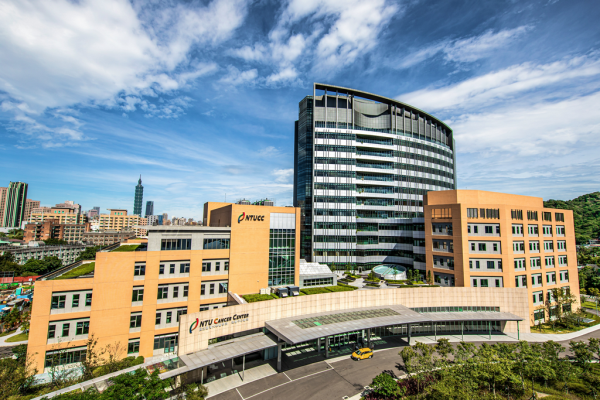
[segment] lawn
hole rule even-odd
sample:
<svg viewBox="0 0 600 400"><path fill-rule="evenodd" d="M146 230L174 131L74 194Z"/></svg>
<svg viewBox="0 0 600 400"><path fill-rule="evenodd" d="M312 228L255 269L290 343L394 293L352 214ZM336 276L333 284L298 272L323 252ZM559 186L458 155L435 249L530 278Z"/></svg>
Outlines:
<svg viewBox="0 0 600 400"><path fill-rule="evenodd" d="M16 332L16 330L12 330L2 333L0 333L0 337L1 337L5 336L10 335Z"/></svg>
<svg viewBox="0 0 600 400"><path fill-rule="evenodd" d="M25 333L21 333L7 339L6 342L19 342L23 341L28 340L28 334Z"/></svg>
<svg viewBox="0 0 600 400"><path fill-rule="evenodd" d="M278 299L278 297L274 294L249 294L247 295L242 295L242 296L247 303L250 303L269 300Z"/></svg>
<svg viewBox="0 0 600 400"><path fill-rule="evenodd" d="M579 331L588 327L594 326L600 323L600 317L589 313L584 313L583 317L586 318L592 319L595 321L588 324L584 323L580 325L573 328L557 327L553 329L551 324L547 323L542 324L541 327L542 329L540 331L540 325L532 326L530 329L532 333L570 333Z"/></svg>
<svg viewBox="0 0 600 400"><path fill-rule="evenodd" d="M95 262L91 262L93 263L87 263L80 266L62 275L55 278L53 279L55 280L66 279L70 279L78 277L92 272L95 268Z"/></svg>
<svg viewBox="0 0 600 400"><path fill-rule="evenodd" d="M123 245L111 251L112 252L128 252L135 251L140 245L138 244L134 244L136 245Z"/></svg>
<svg viewBox="0 0 600 400"><path fill-rule="evenodd" d="M595 311L596 307L596 302L594 302L586 301L581 304L582 309L583 308L587 308L594 309ZM598 309L600 310L600 302L598 305Z"/></svg>

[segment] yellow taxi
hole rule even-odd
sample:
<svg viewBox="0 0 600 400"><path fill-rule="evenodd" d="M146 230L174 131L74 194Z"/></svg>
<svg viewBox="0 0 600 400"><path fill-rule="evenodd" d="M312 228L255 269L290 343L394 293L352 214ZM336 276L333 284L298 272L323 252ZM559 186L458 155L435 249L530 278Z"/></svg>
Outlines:
<svg viewBox="0 0 600 400"><path fill-rule="evenodd" d="M361 348L352 353L351 358L354 360L358 360L369 359L373 357L373 350L369 348Z"/></svg>

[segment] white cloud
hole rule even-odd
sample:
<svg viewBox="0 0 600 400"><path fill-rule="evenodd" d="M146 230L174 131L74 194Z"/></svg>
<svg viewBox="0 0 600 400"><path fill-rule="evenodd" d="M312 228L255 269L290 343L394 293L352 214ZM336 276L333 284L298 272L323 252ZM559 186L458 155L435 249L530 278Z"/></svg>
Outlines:
<svg viewBox="0 0 600 400"><path fill-rule="evenodd" d="M293 168L291 169L283 169L275 170L272 174L276 177L275 180L276 182L285 183L289 183L289 182L293 176L294 172Z"/></svg>
<svg viewBox="0 0 600 400"><path fill-rule="evenodd" d="M473 62L491 55L496 50L506 46L513 42L533 28L530 26L523 26L512 29L501 30L497 32L489 30L480 35L456 40L445 40L409 53L404 57L391 63L390 66L394 68L401 69L409 68L422 62L440 53L442 53L445 60L449 62Z"/></svg>
<svg viewBox="0 0 600 400"><path fill-rule="evenodd" d="M13 99L13 103L26 105L19 111L32 115L41 113L48 109L78 105L101 105L109 107L121 107L126 111L146 107L146 115L173 116L181 113L182 105L168 104L161 109L161 104L150 105L142 100L144 96L156 97L160 94L170 93L185 86L196 78L217 70L214 63L190 58L191 50L196 46L211 46L228 38L241 24L247 12L247 0L213 0L205 6L187 3L161 2L131 2L126 0L82 1L52 0L39 2L31 0L8 0L0 3L0 90L5 92Z"/></svg>
<svg viewBox="0 0 600 400"><path fill-rule="evenodd" d="M454 84L438 88L427 88L396 97L400 100L429 111L451 110L457 108L465 110L472 108L478 109L505 100L514 99L526 92L568 82L573 85L573 80L583 79L600 75L600 56L596 54L585 56L574 57L547 64L539 64L525 63L476 77ZM557 92L551 95L556 96Z"/></svg>
<svg viewBox="0 0 600 400"><path fill-rule="evenodd" d="M382 30L398 12L399 8L389 0L373 0L369 1L351 0L342 2L337 0L290 0L283 6L277 25L270 31L267 41L229 51L229 54L249 62L259 62L275 69L266 79L266 84L291 83L298 82L299 66L307 65L322 76L330 75L369 52L377 45L379 36ZM307 29L312 33L297 33Z"/></svg>
<svg viewBox="0 0 600 400"><path fill-rule="evenodd" d="M228 74L221 78L219 82L226 84L235 86L247 83L254 83L258 75L258 70L254 69L242 71L233 66L228 66Z"/></svg>
<svg viewBox="0 0 600 400"><path fill-rule="evenodd" d="M273 146L269 146L265 148L258 151L257 154L260 158L270 158L279 156L281 154L279 150Z"/></svg>

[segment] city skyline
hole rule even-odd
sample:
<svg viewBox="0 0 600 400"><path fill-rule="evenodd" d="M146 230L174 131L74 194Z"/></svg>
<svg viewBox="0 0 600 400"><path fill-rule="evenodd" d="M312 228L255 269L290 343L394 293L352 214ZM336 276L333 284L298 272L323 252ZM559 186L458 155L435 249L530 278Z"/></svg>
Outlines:
<svg viewBox="0 0 600 400"><path fill-rule="evenodd" d="M293 132L298 103L314 82L350 87L403 101L428 112L453 128L456 138L458 188L497 191L567 200L595 190L599 182L594 172L599 161L593 150L598 146L600 56L596 23L600 10L584 1L497 2L476 8L466 3L432 5L385 0L369 2L320 2L252 3L241 0L214 0L203 6L195 3L144 6L115 0L101 11L95 3L59 1L54 5L60 16L55 21L44 4L29 9L26 2L6 2L11 12L0 15L1 46L0 96L1 176L4 181L22 181L30 184L30 197L50 205L64 198L74 199L87 210L94 206L131 209L131 183L141 172L145 177L146 195L170 215L184 215L201 220L203 202L268 197L280 205L292 205ZM53 35L58 25L80 39L67 42ZM47 39L25 49L22 34ZM77 15L91 28L84 33L67 16ZM114 22L123 28L117 41L109 27ZM450 16L456 24L444 24Z"/></svg>

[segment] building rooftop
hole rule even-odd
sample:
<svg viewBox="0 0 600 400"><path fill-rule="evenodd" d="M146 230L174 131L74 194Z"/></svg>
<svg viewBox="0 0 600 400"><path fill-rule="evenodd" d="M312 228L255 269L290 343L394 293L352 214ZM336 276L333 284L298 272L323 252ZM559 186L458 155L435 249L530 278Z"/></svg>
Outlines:
<svg viewBox="0 0 600 400"><path fill-rule="evenodd" d="M320 264L317 262L308 262L301 258L299 267L300 275L312 275L331 274L332 272L328 266L324 264Z"/></svg>

